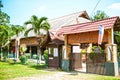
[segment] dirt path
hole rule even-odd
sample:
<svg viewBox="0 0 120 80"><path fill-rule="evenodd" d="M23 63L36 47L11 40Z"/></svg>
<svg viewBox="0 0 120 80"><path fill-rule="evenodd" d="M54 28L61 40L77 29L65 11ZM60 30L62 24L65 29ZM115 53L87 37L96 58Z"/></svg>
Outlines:
<svg viewBox="0 0 120 80"><path fill-rule="evenodd" d="M48 72L46 71L50 72L50 74L42 75L40 74L34 75L27 77L22 77L11 79L9 80L100 80L103 78L100 78L100 75L94 74L90 74L78 72L66 72L55 70L42 70L44 71ZM105 80L113 80L111 78L107 79L106 77ZM116 80L120 80L120 79L113 79ZM97 75L98 78L96 78Z"/></svg>
<svg viewBox="0 0 120 80"><path fill-rule="evenodd" d="M61 78L64 78L65 75L70 74L66 72L61 72L55 71L57 72L53 72L53 74L41 75L40 74L31 76L29 77L22 77L11 79L12 80L65 80Z"/></svg>

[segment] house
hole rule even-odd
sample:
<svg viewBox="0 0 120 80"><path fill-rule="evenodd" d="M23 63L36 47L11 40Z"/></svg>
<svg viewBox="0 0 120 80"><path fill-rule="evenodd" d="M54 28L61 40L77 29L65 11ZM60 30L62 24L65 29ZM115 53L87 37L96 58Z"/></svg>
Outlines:
<svg viewBox="0 0 120 80"><path fill-rule="evenodd" d="M87 56L86 61L87 59L85 68L87 73L91 73L111 75L117 76L119 75L118 70L117 50L117 45L115 44L114 37L114 32L116 31L120 31L120 18L118 17L113 17L109 18L97 21L92 22L88 22L79 24L64 26L59 29L56 34L59 35L59 34L63 34L64 36L64 42L66 50L64 54L63 53L64 57L62 59L61 63L63 71L64 70L70 70L81 69L83 67L82 64L81 50L83 49L87 49L86 50L87 55L90 55L92 50L92 46L98 46L98 42L99 30L100 25L102 25L104 28L104 33L103 40L101 45L99 45L104 51L105 49L105 53L104 57L102 57L98 56L96 60L100 59L98 60L100 61L92 62L93 61L89 59L89 56Z"/></svg>
<svg viewBox="0 0 120 80"><path fill-rule="evenodd" d="M86 22L90 22L89 17L86 11L82 11L80 12L79 12L67 15L57 18L50 20L49 21L49 22L51 26L51 28L50 32L55 33L56 33L56 32L58 29L59 28L62 26L64 26L74 24L82 23ZM38 40L36 36L32 30L28 35L28 38L25 38L24 36L24 32L20 34L20 38L19 36L20 40L20 46L21 44L25 44L27 45L27 49L26 53L32 54L31 55L32 58L35 53L36 55L39 48L37 47L38 45ZM56 42L59 44L63 44L63 36L59 37L58 37L55 39L52 38L52 35L50 35L51 40L53 40L53 41L52 43L50 42L49 44L54 44L52 45L56 44ZM15 47L15 38L13 38L12 45L12 50L14 53ZM43 45L42 50L42 51L46 49L46 46L44 45L50 41L45 41L44 44L41 45ZM26 27L27 29L31 27L31 25L27 25ZM50 47L50 46L51 45L47 46Z"/></svg>
<svg viewBox="0 0 120 80"><path fill-rule="evenodd" d="M48 66L50 67L61 68L61 62L62 64L61 60L63 56L62 56L65 51L64 40L64 36L62 34L58 35L56 34L57 32L61 27L61 26L65 26L69 25L82 23L89 22L90 22L89 18L86 12L87 11L81 11L83 12L79 12L71 14L61 17L53 19L49 21L51 25L52 29L51 28L50 33L51 41L46 45L48 49L49 55Z"/></svg>

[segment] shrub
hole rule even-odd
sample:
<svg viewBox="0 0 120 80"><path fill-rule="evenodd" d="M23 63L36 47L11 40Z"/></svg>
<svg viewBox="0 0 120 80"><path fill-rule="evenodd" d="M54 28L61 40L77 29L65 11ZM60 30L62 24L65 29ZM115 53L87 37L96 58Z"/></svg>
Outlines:
<svg viewBox="0 0 120 80"><path fill-rule="evenodd" d="M43 55L45 60L46 64L48 64L48 50L45 50Z"/></svg>
<svg viewBox="0 0 120 80"><path fill-rule="evenodd" d="M37 55L35 54L33 54L33 59L37 59Z"/></svg>
<svg viewBox="0 0 120 80"><path fill-rule="evenodd" d="M104 56L104 50L99 46L93 46L92 49L92 51L89 56L92 61L94 62L96 59L98 55L99 54Z"/></svg>
<svg viewBox="0 0 120 80"><path fill-rule="evenodd" d="M29 53L25 53L25 57L26 55L27 59L30 59L31 58L31 54Z"/></svg>
<svg viewBox="0 0 120 80"><path fill-rule="evenodd" d="M26 64L27 62L27 58L24 54L23 56L20 56L20 60L22 64Z"/></svg>

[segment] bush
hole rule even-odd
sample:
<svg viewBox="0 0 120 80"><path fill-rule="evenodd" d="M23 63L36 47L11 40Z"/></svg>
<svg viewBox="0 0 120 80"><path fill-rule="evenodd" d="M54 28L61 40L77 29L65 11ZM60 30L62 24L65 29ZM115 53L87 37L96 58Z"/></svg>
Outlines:
<svg viewBox="0 0 120 80"><path fill-rule="evenodd" d="M31 54L29 53L25 53L25 57L26 55L27 59L30 59L31 58Z"/></svg>
<svg viewBox="0 0 120 80"><path fill-rule="evenodd" d="M48 63L48 50L45 50L43 56L44 54L44 58L47 65Z"/></svg>
<svg viewBox="0 0 120 80"><path fill-rule="evenodd" d="M24 55L20 57L20 60L22 64L26 64L27 62L27 57Z"/></svg>
<svg viewBox="0 0 120 80"><path fill-rule="evenodd" d="M33 54L33 59L37 59L37 55L35 54Z"/></svg>
<svg viewBox="0 0 120 80"><path fill-rule="evenodd" d="M9 57L5 56L3 57L3 61L7 62L8 58Z"/></svg>

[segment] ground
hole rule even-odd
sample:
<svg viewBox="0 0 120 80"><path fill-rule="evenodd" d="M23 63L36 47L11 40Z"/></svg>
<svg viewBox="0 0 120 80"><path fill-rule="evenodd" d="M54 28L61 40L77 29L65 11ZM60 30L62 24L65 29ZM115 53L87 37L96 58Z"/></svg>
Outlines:
<svg viewBox="0 0 120 80"><path fill-rule="evenodd" d="M39 74L31 76L26 77L22 77L11 79L9 80L120 80L120 79L119 79L112 77L105 76L94 74L90 74L78 72L73 71L71 72L65 72L51 69L45 69L47 70L43 70L47 72L47 71L52 73L53 74L45 75L41 75Z"/></svg>
<svg viewBox="0 0 120 80"><path fill-rule="evenodd" d="M48 68L47 65L43 64L39 65L40 64L36 64L36 62L29 60L30 61L26 64L22 64L18 62L19 63L14 63L14 61L12 60L7 61L9 62L0 62L0 80L120 80L120 77L108 76L94 74L86 73L78 71L71 71L67 72L59 70L60 69Z"/></svg>

